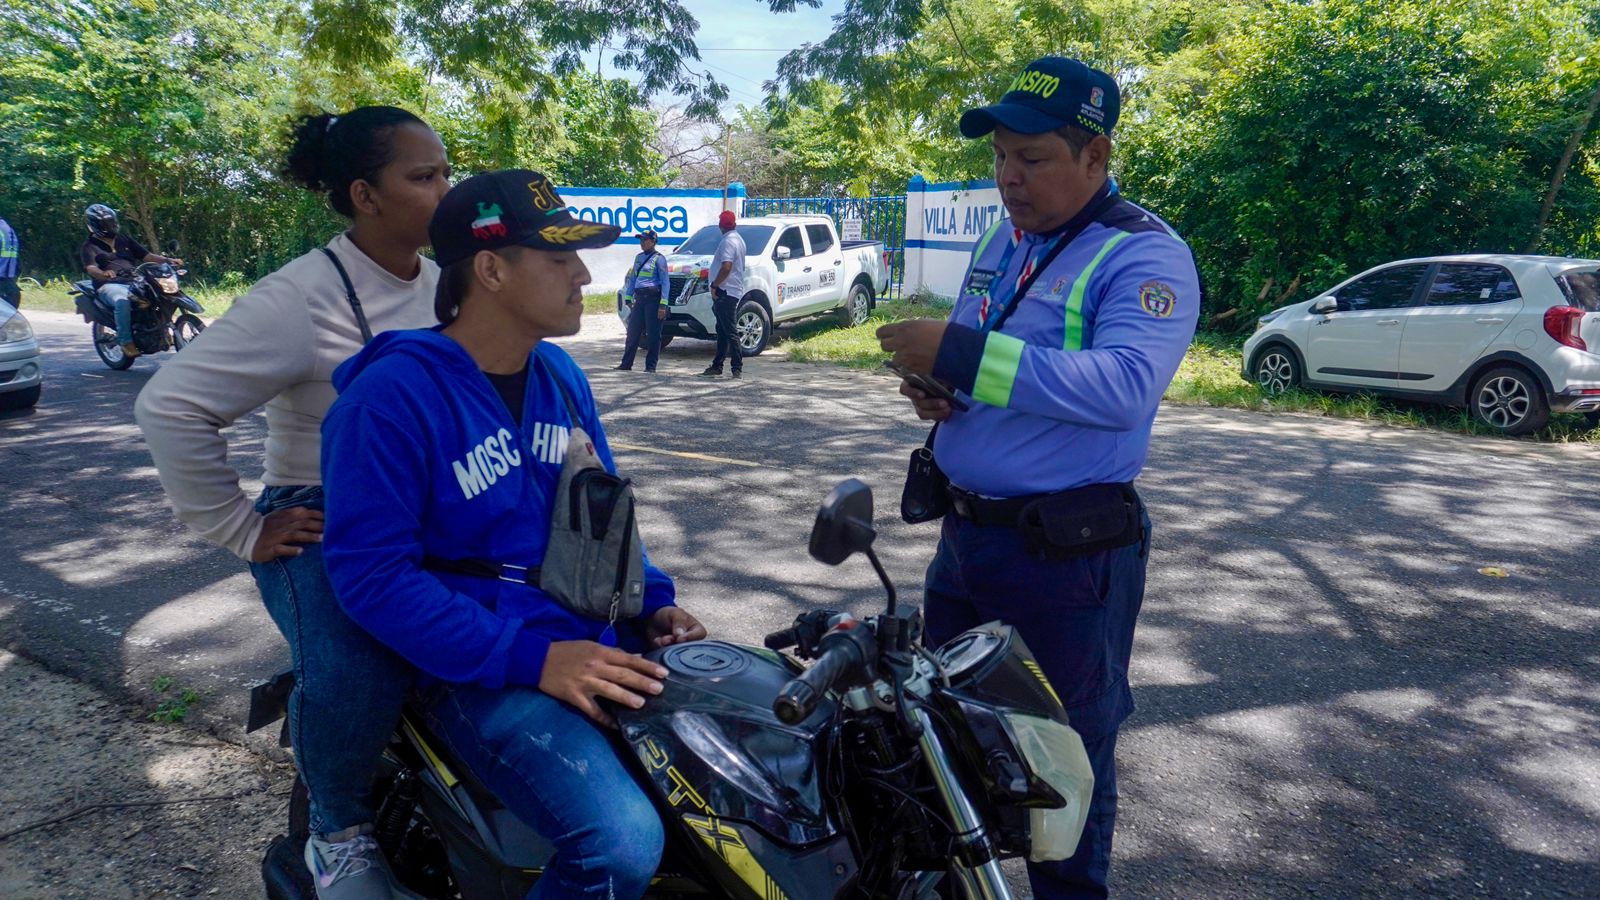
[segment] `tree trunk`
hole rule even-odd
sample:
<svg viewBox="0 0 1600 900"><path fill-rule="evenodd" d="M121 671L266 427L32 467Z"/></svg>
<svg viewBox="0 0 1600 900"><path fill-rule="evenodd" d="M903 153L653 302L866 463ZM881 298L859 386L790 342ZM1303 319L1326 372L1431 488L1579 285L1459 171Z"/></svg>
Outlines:
<svg viewBox="0 0 1600 900"><path fill-rule="evenodd" d="M1542 243L1547 224L1567 172L1600 105L1600 86L1597 86L1568 143L1553 175L1551 185L1541 206L1536 222L1532 240L1523 252L1533 254Z"/></svg>

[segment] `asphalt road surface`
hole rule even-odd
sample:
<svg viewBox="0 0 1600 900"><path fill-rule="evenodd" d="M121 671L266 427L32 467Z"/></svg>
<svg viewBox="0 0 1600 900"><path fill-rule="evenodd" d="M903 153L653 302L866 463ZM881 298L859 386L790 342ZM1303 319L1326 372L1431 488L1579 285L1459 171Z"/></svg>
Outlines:
<svg viewBox="0 0 1600 900"><path fill-rule="evenodd" d="M1139 708L1120 738L1122 812L1117 838L1113 891L1124 897L1593 896L1600 881L1600 556L1600 454L1588 446L1547 446L1296 416L1164 408L1141 486L1157 528L1132 675ZM44 400L34 412L0 417L0 642L71 676L148 701L157 677L200 691L189 720L239 740L247 687L285 665L287 657L241 562L189 535L170 514L131 414L132 399L165 355L116 373L101 366L75 316L30 313L46 351ZM719 636L751 643L808 607L829 604L869 613L883 596L865 560L828 568L807 558L805 541L817 503L835 481L858 475L879 491L879 552L906 599L917 600L935 529L901 524L895 514L906 455L925 435L886 377L784 362L771 352L748 363L743 381L697 379L711 347L682 339L664 352L660 375L613 372L621 334L612 316L586 317L584 334L563 342L589 370L620 465L636 478L651 557L678 580L680 598ZM232 457L249 478L259 474L263 421L256 415L231 428Z"/></svg>

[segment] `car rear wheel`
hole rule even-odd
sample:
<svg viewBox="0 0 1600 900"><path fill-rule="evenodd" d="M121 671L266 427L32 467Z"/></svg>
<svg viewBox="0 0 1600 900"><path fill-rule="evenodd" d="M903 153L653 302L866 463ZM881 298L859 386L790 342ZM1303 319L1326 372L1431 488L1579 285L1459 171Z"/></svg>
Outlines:
<svg viewBox="0 0 1600 900"><path fill-rule="evenodd" d="M762 305L752 300L746 300L738 307L735 317L735 336L744 357L759 355L765 348L770 338L771 328L771 321Z"/></svg>
<svg viewBox="0 0 1600 900"><path fill-rule="evenodd" d="M114 370L125 370L133 365L135 359L126 355L117 339L115 331L97 323L92 326L91 333L96 353L105 365Z"/></svg>
<svg viewBox="0 0 1600 900"><path fill-rule="evenodd" d="M1298 387L1301 379L1298 360L1292 351L1282 344L1271 344L1259 352L1254 369L1255 380L1259 387L1269 396L1275 396Z"/></svg>
<svg viewBox="0 0 1600 900"><path fill-rule="evenodd" d="M872 292L866 285L858 283L852 286L839 313L840 324L846 327L858 326L865 323L870 315L873 304Z"/></svg>
<svg viewBox="0 0 1600 900"><path fill-rule="evenodd" d="M1470 402L1472 413L1480 422L1502 433L1514 436L1528 434L1544 426L1549 418L1549 407L1541 386L1536 379L1523 369L1506 366L1493 369L1481 377L1474 386Z"/></svg>

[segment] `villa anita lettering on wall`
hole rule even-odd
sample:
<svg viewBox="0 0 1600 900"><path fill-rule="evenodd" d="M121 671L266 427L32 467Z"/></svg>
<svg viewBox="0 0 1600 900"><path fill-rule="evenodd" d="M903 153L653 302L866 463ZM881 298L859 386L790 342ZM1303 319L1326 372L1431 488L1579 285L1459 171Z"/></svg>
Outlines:
<svg viewBox="0 0 1600 900"><path fill-rule="evenodd" d="M972 206L963 211L953 204L948 207L930 207L923 212L925 234L931 236L961 236L973 238L981 237L1001 214L1002 206L998 203L982 206Z"/></svg>

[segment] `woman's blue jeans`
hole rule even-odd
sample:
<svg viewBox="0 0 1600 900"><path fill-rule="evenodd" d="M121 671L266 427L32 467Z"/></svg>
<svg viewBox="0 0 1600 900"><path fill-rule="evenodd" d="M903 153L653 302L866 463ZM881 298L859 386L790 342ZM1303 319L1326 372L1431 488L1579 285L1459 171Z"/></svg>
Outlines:
<svg viewBox="0 0 1600 900"><path fill-rule="evenodd" d="M310 831L325 835L372 822L375 814L369 798L375 766L400 713L402 703L414 679L414 670L404 659L374 638L343 613L327 577L320 544L308 544L300 556L250 564L267 610L289 644L296 681L289 703L289 726L296 764L310 795ZM266 487L255 507L262 515L290 507L324 508L321 486Z"/></svg>
<svg viewBox="0 0 1600 900"><path fill-rule="evenodd" d="M512 812L554 844L557 852L528 898L640 898L658 868L665 838L661 818L603 730L575 709L534 688L510 686L494 690L473 685L439 685L424 691L422 704L429 726Z"/></svg>

